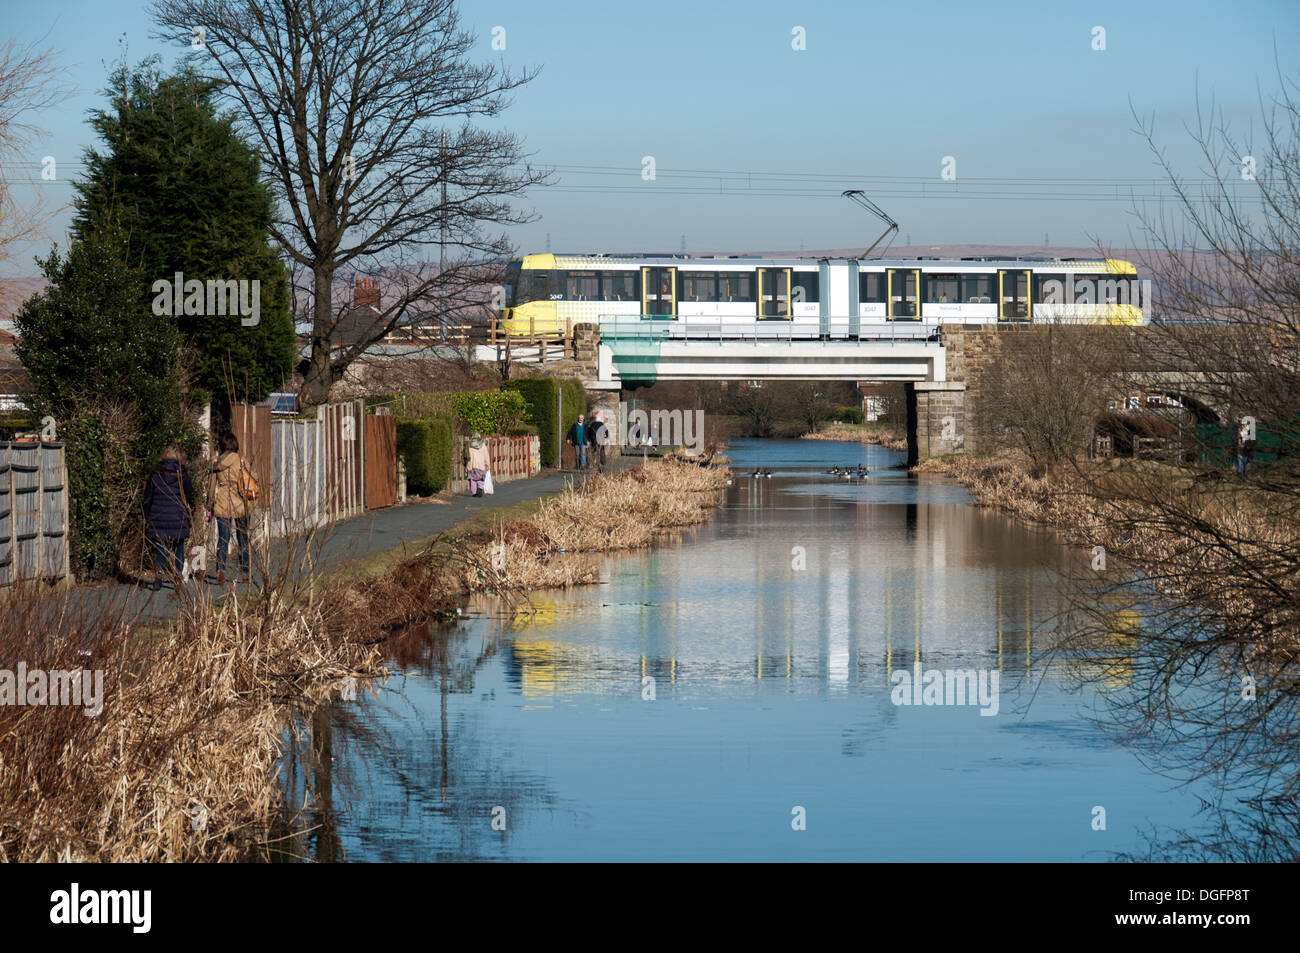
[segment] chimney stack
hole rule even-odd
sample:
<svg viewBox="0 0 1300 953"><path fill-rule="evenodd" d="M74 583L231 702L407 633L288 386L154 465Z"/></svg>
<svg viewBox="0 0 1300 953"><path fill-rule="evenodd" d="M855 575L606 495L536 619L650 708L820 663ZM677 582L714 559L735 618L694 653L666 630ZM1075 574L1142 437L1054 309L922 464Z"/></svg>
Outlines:
<svg viewBox="0 0 1300 953"><path fill-rule="evenodd" d="M376 280L372 278L357 279L354 294L354 307L361 308L368 306L380 311L380 291Z"/></svg>

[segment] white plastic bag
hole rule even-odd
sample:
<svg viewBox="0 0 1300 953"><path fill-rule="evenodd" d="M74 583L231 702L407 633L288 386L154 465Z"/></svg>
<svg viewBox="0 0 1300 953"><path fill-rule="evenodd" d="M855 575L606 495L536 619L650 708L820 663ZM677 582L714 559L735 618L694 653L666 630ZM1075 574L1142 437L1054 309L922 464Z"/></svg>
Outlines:
<svg viewBox="0 0 1300 953"><path fill-rule="evenodd" d="M483 490L484 494L489 495L494 493L494 484L490 470L486 470L483 483Z"/></svg>

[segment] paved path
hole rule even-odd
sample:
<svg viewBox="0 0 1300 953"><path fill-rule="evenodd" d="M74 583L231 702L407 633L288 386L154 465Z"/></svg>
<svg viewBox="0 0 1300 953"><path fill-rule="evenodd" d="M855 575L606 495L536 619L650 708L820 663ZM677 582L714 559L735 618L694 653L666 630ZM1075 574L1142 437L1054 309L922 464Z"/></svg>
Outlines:
<svg viewBox="0 0 1300 953"><path fill-rule="evenodd" d="M312 544L316 571L327 571L349 561L392 550L442 532L484 510L556 494L570 484L585 478L585 474L573 471L552 471L537 477L498 483L494 495L477 498L462 495L446 503L410 503L372 511L322 527ZM72 610L114 614L125 611L127 618L140 620L170 618L180 608L177 594L168 583L158 592L135 585L115 584L106 586L75 588L52 599L51 609L63 605L65 598ZM286 547L282 544L272 544L272 571L282 565ZM617 457L611 461L618 470L640 462L639 458ZM184 586L188 593L197 597L202 584L193 579ZM215 551L208 558L209 579L215 580ZM223 592L209 583L205 592L214 599Z"/></svg>

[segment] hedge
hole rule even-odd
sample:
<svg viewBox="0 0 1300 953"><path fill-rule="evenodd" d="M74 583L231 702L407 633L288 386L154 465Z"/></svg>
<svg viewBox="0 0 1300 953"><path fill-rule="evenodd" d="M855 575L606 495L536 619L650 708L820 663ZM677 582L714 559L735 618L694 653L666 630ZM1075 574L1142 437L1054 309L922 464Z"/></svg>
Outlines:
<svg viewBox="0 0 1300 953"><path fill-rule="evenodd" d="M367 397L367 408L385 405L391 407L394 415L400 419L424 419L436 417L455 418L464 424L464 430L489 435L502 435L522 424L527 405L520 395L512 391L484 390L478 391L379 394Z"/></svg>
<svg viewBox="0 0 1300 953"><path fill-rule="evenodd" d="M502 391L514 391L522 396L527 405L526 421L536 428L540 439L541 462L543 466L555 466L559 458L560 441L579 415L586 412L586 395L582 382L576 379L530 378L508 381L502 384ZM563 395L563 419L560 424L558 437L556 423L557 395L561 391Z"/></svg>
<svg viewBox="0 0 1300 953"><path fill-rule="evenodd" d="M446 486L450 476L453 443L450 423L444 417L416 420L397 420L396 453L405 462L408 491L421 495L436 493Z"/></svg>
<svg viewBox="0 0 1300 953"><path fill-rule="evenodd" d="M449 394L450 403L456 413L471 431L486 435L502 435L509 429L518 425L524 416L526 409L525 399L518 393L513 391L469 391Z"/></svg>
<svg viewBox="0 0 1300 953"><path fill-rule="evenodd" d="M860 408L851 406L842 406L837 408L836 419L842 422L850 424L862 425L865 421L865 414Z"/></svg>

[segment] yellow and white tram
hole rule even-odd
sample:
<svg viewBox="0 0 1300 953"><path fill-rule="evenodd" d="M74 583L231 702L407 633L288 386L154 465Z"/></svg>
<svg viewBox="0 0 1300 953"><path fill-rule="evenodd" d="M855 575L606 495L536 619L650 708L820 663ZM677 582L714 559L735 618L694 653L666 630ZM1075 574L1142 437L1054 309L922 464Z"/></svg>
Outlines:
<svg viewBox="0 0 1300 953"><path fill-rule="evenodd" d="M575 256L537 254L509 263L506 282L506 304L499 326L510 335L555 334L582 323L599 323L602 319L662 321L689 326L725 323L729 329L780 321L799 336L867 336L876 327L909 321L933 323L1067 322L1142 325L1148 299L1132 263L1117 259L997 259L991 258L866 260L768 259L753 257L693 257Z"/></svg>

